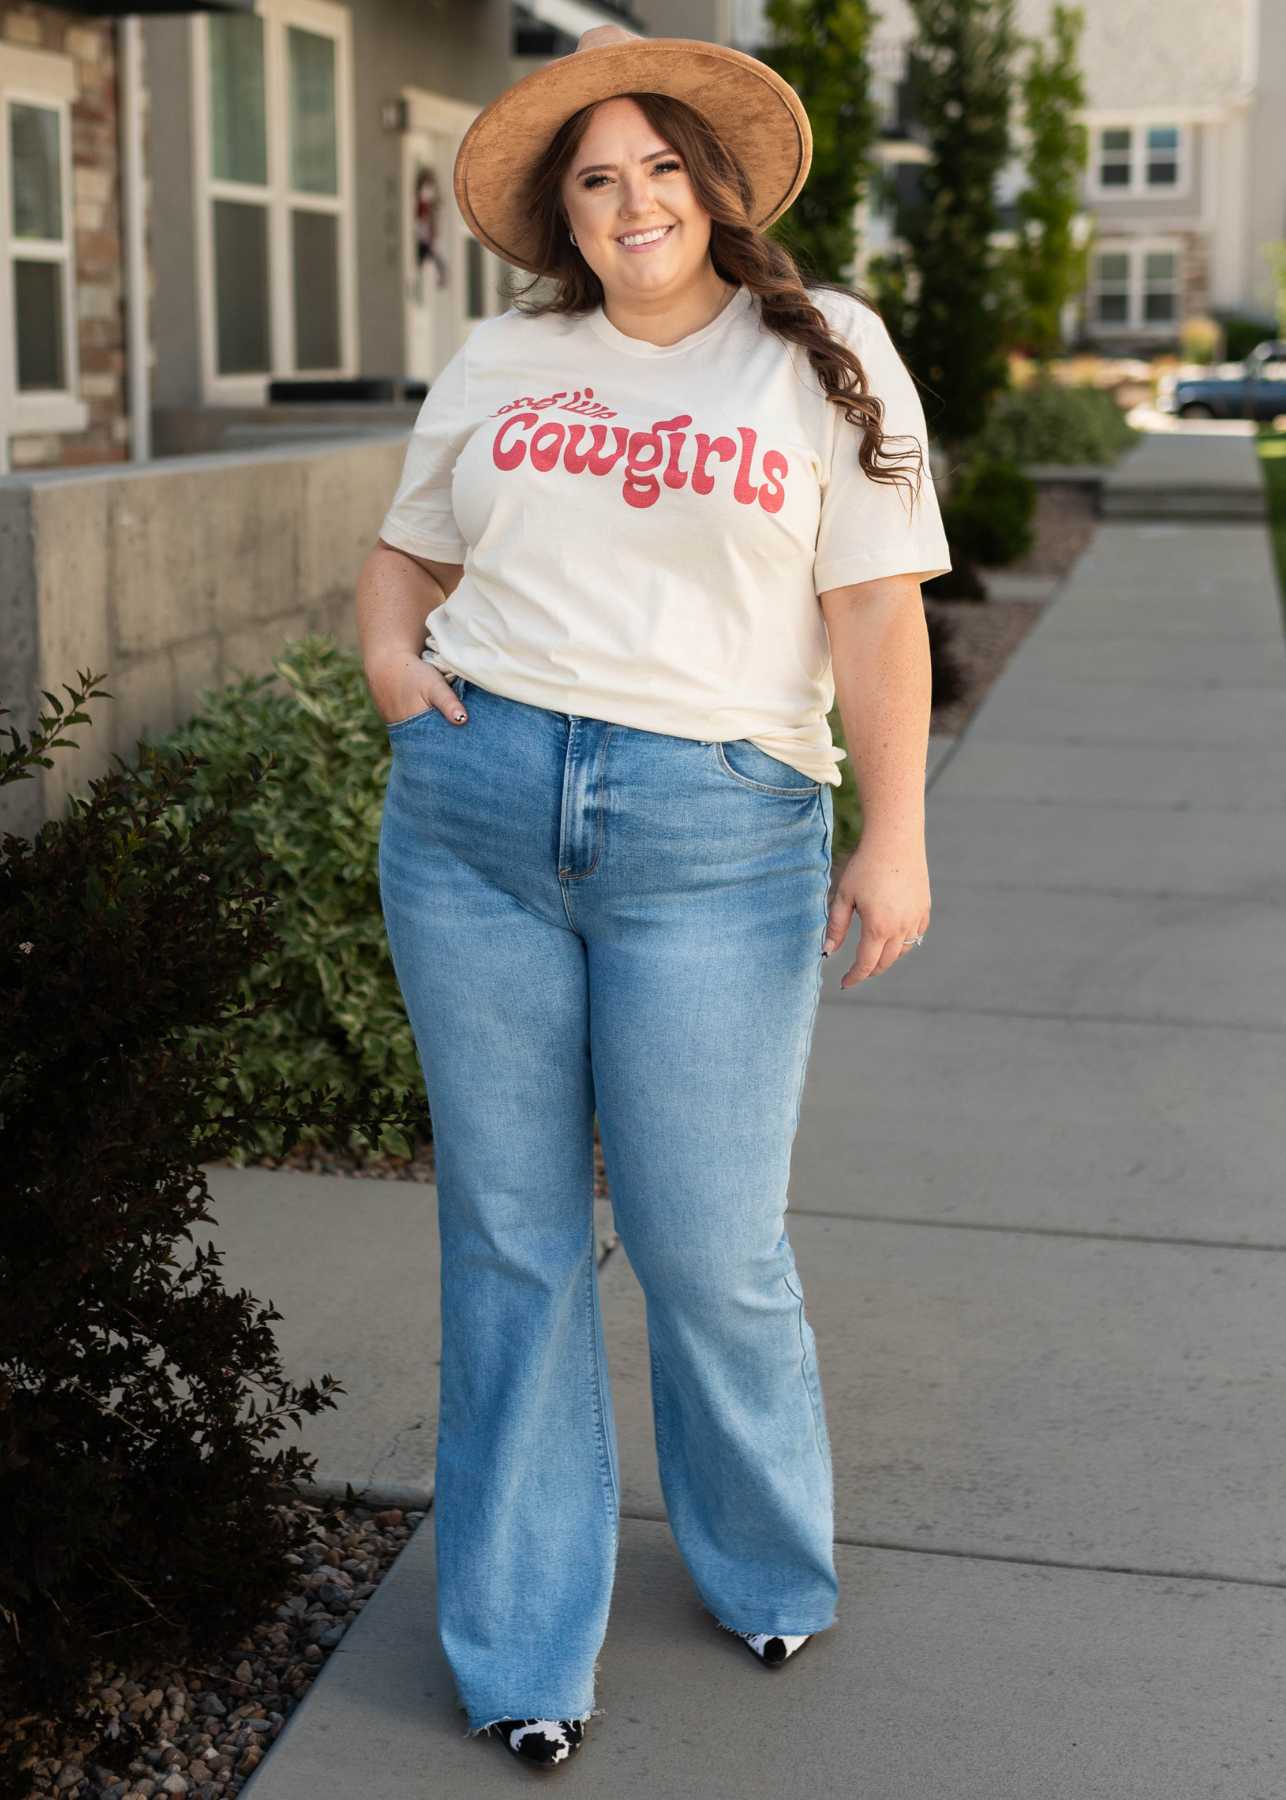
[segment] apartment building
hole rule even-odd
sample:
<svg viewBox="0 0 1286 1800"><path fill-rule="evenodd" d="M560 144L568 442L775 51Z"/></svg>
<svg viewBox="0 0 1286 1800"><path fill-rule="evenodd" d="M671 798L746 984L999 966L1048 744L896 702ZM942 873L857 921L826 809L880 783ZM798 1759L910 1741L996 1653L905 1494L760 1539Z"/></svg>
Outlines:
<svg viewBox="0 0 1286 1800"><path fill-rule="evenodd" d="M1286 235L1286 0L1078 0L1086 23L1080 51L1086 86L1089 151L1083 205L1094 236L1080 326L1085 335L1108 346L1141 348L1175 339L1185 317L1204 314L1272 320L1273 306L1262 246ZM879 150L886 172L868 219L868 248L882 248L896 235L896 208L888 203L923 152L898 109L914 25L906 0L882 0L871 59L887 131ZM1047 29L1052 0L1018 0L1015 19L1021 36L1041 36ZM1001 200L1012 198L1021 177L1016 167L1002 184Z"/></svg>

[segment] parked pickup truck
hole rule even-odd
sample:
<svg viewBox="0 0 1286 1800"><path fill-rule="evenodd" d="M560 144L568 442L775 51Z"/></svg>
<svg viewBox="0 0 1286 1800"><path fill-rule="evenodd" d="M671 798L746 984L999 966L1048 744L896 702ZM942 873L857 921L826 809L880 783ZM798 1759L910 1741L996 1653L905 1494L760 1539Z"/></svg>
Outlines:
<svg viewBox="0 0 1286 1800"><path fill-rule="evenodd" d="M1193 419L1236 418L1266 421L1286 413L1286 341L1266 341L1257 346L1241 365L1222 365L1221 371L1164 382L1157 401L1158 410Z"/></svg>

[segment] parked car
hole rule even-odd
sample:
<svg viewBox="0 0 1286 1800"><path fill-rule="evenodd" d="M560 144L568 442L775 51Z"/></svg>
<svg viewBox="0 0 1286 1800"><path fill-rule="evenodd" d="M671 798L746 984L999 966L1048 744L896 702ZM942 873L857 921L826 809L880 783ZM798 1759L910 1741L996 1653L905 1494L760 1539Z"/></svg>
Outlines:
<svg viewBox="0 0 1286 1800"><path fill-rule="evenodd" d="M1286 413L1286 341L1265 341L1256 347L1242 365L1224 365L1221 373L1181 378L1164 388L1157 400L1158 409L1192 419L1236 418L1271 420Z"/></svg>

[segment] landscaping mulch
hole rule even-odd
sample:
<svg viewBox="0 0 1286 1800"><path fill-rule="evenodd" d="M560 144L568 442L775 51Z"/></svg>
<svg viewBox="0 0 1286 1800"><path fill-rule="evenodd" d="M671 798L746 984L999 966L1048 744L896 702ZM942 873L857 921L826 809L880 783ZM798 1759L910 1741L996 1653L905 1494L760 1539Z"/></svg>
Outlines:
<svg viewBox="0 0 1286 1800"><path fill-rule="evenodd" d="M221 1661L173 1665L104 1663L91 1682L93 1697L66 1728L30 1715L0 1725L0 1747L18 1750L20 1767L31 1779L26 1800L177 1800L186 1794L209 1800L235 1796L253 1773L350 1624L355 1620L424 1514L350 1506L326 1510L300 1502L301 1511L312 1517L312 1544L294 1561L298 1571L277 1610Z"/></svg>
<svg viewBox="0 0 1286 1800"><path fill-rule="evenodd" d="M958 699L933 711L930 731L935 735L957 737L1040 615L1043 606L1038 602L996 602L940 601L925 598L927 615L945 621L949 631L949 654L960 675Z"/></svg>
<svg viewBox="0 0 1286 1800"><path fill-rule="evenodd" d="M1069 572L1086 548L1096 524L1093 490L1070 484L1052 484L1038 486L1036 508L1032 523L1034 537L1032 547L1025 555L1007 567L1005 574L1061 577Z"/></svg>

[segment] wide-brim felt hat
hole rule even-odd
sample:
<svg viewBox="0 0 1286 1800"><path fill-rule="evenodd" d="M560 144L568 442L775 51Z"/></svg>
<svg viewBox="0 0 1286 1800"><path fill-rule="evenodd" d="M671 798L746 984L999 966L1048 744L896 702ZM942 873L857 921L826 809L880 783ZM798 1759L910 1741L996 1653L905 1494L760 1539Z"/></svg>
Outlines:
<svg viewBox="0 0 1286 1800"><path fill-rule="evenodd" d="M791 87L770 67L735 49L694 40L630 38L616 27L588 32L577 51L530 74L505 91L479 114L464 138L455 164L455 196L469 230L500 259L539 275L539 233L529 211L529 189L536 170L557 130L575 113L592 104L629 93L657 93L682 100L703 116L742 164L753 188L752 225L763 230L786 210L805 182L813 144L805 108Z"/></svg>

